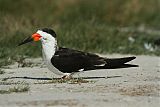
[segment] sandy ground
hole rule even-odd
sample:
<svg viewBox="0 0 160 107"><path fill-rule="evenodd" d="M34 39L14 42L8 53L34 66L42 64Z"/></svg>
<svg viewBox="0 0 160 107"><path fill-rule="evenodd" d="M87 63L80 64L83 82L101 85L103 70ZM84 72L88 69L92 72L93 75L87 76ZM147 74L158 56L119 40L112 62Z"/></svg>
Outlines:
<svg viewBox="0 0 160 107"><path fill-rule="evenodd" d="M136 59L130 63L138 64L141 67L135 68L130 68L111 70L101 70L89 71L78 75L86 80L90 82L86 83L79 83L75 84L67 83L52 83L52 78L54 79L58 77L51 72L44 66L40 64L42 60L40 58L36 59L28 60L29 62L33 62L37 64L37 66L29 67L20 67L16 64L3 68L5 72L4 74L0 74L0 90L7 90L12 87L19 86L26 84L30 87L30 90L27 92L18 93L0 94L0 107L27 107L25 106L33 107L37 106L38 107L94 107L108 107L106 106L115 107L160 107L160 58L153 56L137 56L137 59ZM109 57L122 57L125 55L109 55ZM76 74L75 77L79 77Z"/></svg>

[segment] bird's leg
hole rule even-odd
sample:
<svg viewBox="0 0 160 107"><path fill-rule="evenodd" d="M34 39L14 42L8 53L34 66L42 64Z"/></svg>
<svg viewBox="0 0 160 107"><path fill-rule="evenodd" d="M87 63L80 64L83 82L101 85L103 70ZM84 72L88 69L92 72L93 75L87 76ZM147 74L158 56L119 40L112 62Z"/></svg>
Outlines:
<svg viewBox="0 0 160 107"><path fill-rule="evenodd" d="M72 73L66 73L65 75L60 78L65 79L67 80L72 79Z"/></svg>

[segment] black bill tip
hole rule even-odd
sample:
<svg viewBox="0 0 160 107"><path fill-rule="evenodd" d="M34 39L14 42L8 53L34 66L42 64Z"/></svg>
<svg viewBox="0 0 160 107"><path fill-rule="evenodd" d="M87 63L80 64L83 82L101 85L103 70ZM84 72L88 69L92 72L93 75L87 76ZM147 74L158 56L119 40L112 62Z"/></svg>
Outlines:
<svg viewBox="0 0 160 107"><path fill-rule="evenodd" d="M29 37L25 39L22 41L22 42L17 45L17 46L21 46L22 45L33 41L33 38Z"/></svg>

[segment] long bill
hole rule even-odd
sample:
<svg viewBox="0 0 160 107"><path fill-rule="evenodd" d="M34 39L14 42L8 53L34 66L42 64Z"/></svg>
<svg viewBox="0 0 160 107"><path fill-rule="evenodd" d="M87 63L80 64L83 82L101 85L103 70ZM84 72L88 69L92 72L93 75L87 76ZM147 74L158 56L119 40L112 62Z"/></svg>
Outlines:
<svg viewBox="0 0 160 107"><path fill-rule="evenodd" d="M17 45L20 46L22 45L33 41L33 38L31 37L29 37L25 39L20 43Z"/></svg>

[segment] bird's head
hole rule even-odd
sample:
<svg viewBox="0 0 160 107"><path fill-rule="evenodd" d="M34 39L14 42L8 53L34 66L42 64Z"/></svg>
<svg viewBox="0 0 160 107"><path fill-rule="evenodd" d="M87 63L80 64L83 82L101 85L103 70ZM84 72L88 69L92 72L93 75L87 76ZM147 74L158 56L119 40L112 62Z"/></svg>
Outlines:
<svg viewBox="0 0 160 107"><path fill-rule="evenodd" d="M34 41L41 41L43 43L47 43L51 41L55 41L56 39L56 34L52 29L48 28L44 28L39 30L31 36L25 39L20 43L17 45L20 46L27 43Z"/></svg>

